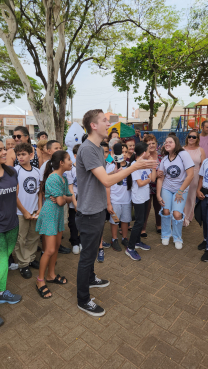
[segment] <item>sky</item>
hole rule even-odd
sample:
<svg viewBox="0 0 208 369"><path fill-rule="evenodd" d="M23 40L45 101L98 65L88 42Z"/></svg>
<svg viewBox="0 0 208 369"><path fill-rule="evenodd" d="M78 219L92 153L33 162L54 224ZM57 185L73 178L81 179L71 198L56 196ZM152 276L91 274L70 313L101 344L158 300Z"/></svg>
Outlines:
<svg viewBox="0 0 208 369"><path fill-rule="evenodd" d="M91 109L100 108L106 113L110 102L114 113L120 113L124 116L126 116L127 99L126 92L118 92L118 89L112 86L113 78L111 74L103 77L99 74L92 74L89 63L82 66L74 82L76 93L73 102L73 119L82 118L85 112ZM185 84L173 90L173 93L178 97L183 100L186 105L193 101L197 102L201 100L201 96L189 96L190 90ZM166 0L166 5L175 5L179 12L183 8L191 5L194 0L184 0L183 2L180 0ZM138 108L137 104L134 100L135 96L131 90L129 94L129 118L132 117L133 110ZM15 105L25 110L31 110L25 94L22 98L15 101ZM32 63L30 65L26 64L23 65L26 71L26 73L32 77L37 78ZM143 91L144 93L145 84L141 82L139 92L142 96ZM168 97L165 90L160 89L162 96ZM7 105L0 100L0 108ZM67 103L67 107L70 111L70 107ZM46 75L46 68L44 67L44 71Z"/></svg>

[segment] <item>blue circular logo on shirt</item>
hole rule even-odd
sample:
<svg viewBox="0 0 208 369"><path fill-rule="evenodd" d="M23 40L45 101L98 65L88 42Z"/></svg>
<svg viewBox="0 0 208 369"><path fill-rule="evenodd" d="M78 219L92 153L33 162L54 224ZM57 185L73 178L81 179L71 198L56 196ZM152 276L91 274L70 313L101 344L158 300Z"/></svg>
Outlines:
<svg viewBox="0 0 208 369"><path fill-rule="evenodd" d="M175 178L179 176L181 173L181 169L176 165L170 165L172 166L168 167L167 172L169 174L171 178Z"/></svg>
<svg viewBox="0 0 208 369"><path fill-rule="evenodd" d="M205 182L208 182L208 169L205 170L204 178Z"/></svg>
<svg viewBox="0 0 208 369"><path fill-rule="evenodd" d="M25 179L23 183L23 187L25 191L29 194L32 194L36 192L37 188L37 182L35 178L33 177L29 177Z"/></svg>

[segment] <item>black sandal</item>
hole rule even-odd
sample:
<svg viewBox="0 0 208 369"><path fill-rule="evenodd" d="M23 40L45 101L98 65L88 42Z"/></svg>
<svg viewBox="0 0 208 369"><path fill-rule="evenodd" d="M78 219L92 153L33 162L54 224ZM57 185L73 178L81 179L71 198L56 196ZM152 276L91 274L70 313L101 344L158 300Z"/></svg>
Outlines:
<svg viewBox="0 0 208 369"><path fill-rule="evenodd" d="M55 278L56 279L50 280L46 280L48 284L49 283L61 284L63 285L67 283L68 282L66 278L65 277L65 276L60 277L59 273ZM65 278L66 282L64 284L64 280Z"/></svg>
<svg viewBox="0 0 208 369"><path fill-rule="evenodd" d="M37 284L36 287L36 288L39 294L42 298L47 299L52 297L52 294L51 296L47 296L47 297L45 296L49 293L51 293L51 292L47 287L47 285L41 286L43 287L38 288ZM43 292L44 289L48 289L47 290Z"/></svg>

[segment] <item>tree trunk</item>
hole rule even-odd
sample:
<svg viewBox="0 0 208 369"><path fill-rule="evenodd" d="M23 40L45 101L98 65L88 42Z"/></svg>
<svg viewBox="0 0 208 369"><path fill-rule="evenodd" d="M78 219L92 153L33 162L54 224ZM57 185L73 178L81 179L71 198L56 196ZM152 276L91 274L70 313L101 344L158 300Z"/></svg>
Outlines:
<svg viewBox="0 0 208 369"><path fill-rule="evenodd" d="M57 117L54 117L55 123L56 139L60 142L61 146L63 144L64 128L66 112L66 106L67 92L66 85L64 82L59 88L59 111L57 115Z"/></svg>
<svg viewBox="0 0 208 369"><path fill-rule="evenodd" d="M50 139L55 139L55 129L53 109L55 85L57 79L60 61L65 47L64 28L64 24L60 20L60 0L47 0L49 1L44 0L44 4L46 13L45 31L46 35L46 53L48 77L46 93L43 100L38 101L27 76L14 49L13 43L17 29L18 24L16 19L14 2L11 0L8 2L0 5L2 15L8 27L8 32L5 32L5 29L0 29L0 37L3 41L6 47L12 63L18 75L21 80L26 92L28 101L39 126L40 130L45 130L48 134ZM59 35L59 41L55 57L53 55L53 11Z"/></svg>
<svg viewBox="0 0 208 369"><path fill-rule="evenodd" d="M150 109L149 124L149 131L152 131L153 129L153 125L154 109L154 86L152 86L150 92L150 99L149 103Z"/></svg>

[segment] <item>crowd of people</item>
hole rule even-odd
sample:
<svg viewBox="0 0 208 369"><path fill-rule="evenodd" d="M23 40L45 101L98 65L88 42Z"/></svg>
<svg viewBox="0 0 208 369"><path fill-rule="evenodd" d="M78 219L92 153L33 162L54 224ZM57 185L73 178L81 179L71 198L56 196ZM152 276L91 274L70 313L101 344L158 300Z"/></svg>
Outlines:
<svg viewBox="0 0 208 369"><path fill-rule="evenodd" d="M120 139L118 131L113 128L108 136L110 125L102 111L98 109L87 112L83 119L83 125L87 133L83 138L83 143L75 145L73 149L75 160L73 164L67 151L63 150L61 143L55 140L49 140L46 132L39 132L37 147L32 147L27 127L18 126L14 129L13 136L0 141L0 303L17 304L23 297L6 290L8 270L18 269L23 278L28 279L32 277L32 268L38 270L36 286L37 292L44 299L51 298L52 294L48 287L49 282L64 285L68 282L66 278L55 272L58 252L65 254L70 253L71 249L61 246L62 235L64 228L64 204L68 206L68 222L72 252L76 255L80 254L77 276L77 290L78 308L94 316L102 316L106 312L90 298L90 287L107 287L111 282L97 277L94 272L94 261L104 262L105 248L112 247L115 252L123 252L118 240L118 232L122 235L122 243L126 255L136 261L142 260L137 250L149 251L151 246L143 242L148 236L146 229L152 202L155 215L155 231L161 235L161 243L167 247L172 235L176 250L182 249L183 245L182 232L183 226L188 226L193 219L196 201L200 204L204 241L197 248L205 251L200 260L208 262L208 121L203 121L201 135L195 130L188 131L184 148L175 133L169 133L162 147L158 149L156 137L151 133L145 132L142 138L139 129L135 129L135 136L128 138ZM105 242L102 238L105 222L109 220L111 229L111 243ZM37 260L37 251L41 240L41 248L40 261ZM118 161L117 149L121 150ZM133 218L134 222L132 229L130 223Z"/></svg>

